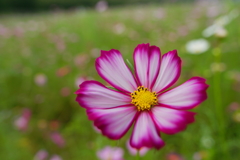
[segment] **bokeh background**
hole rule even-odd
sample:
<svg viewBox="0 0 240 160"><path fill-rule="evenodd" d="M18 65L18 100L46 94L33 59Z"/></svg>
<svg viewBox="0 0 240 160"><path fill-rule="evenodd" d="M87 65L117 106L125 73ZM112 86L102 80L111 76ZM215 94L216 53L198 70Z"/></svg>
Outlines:
<svg viewBox="0 0 240 160"><path fill-rule="evenodd" d="M96 72L94 63L96 58L100 55L100 50L119 49L125 58L132 62L132 54L135 47L141 43L149 43L160 47L162 54L172 50L177 49L182 61L182 73L177 86L193 76L200 76L206 78L209 85L208 94L208 99L194 110L197 114L195 123L189 125L186 130L175 135L169 135L161 134L167 145L160 150L150 150L140 159L159 160L238 160L240 156L240 38L240 0L234 0L184 0L109 0L105 1L89 0L0 0L0 152L0 160L93 160L98 159L97 152L107 146L122 148L124 152L123 159L136 159L129 152L126 146L126 142L130 136L130 132L118 141L112 141L98 133L86 116L85 110L77 105L75 92L82 81L92 79L105 83Z"/></svg>

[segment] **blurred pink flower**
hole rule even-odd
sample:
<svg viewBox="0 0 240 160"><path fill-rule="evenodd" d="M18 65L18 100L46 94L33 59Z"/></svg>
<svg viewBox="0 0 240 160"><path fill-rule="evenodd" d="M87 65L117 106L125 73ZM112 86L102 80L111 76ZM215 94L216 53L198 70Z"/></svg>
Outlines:
<svg viewBox="0 0 240 160"><path fill-rule="evenodd" d="M44 86L46 84L47 80L47 78L45 74L41 73L37 74L36 74L34 78L34 80L36 84L36 85L40 86Z"/></svg>
<svg viewBox="0 0 240 160"><path fill-rule="evenodd" d="M24 32L25 32L23 28L19 27L16 27L13 32L13 34L17 37L23 37L24 36Z"/></svg>
<svg viewBox="0 0 240 160"><path fill-rule="evenodd" d="M207 17L211 17L210 18L218 16L220 12L220 7L216 5L215 6L211 6L208 8L206 13Z"/></svg>
<svg viewBox="0 0 240 160"><path fill-rule="evenodd" d="M56 73L57 75L57 76L61 77L65 76L70 72L70 68L68 66L64 66L64 67L59 68Z"/></svg>
<svg viewBox="0 0 240 160"><path fill-rule="evenodd" d="M60 92L60 94L64 97L66 97L70 95L71 93L71 89L68 87L63 87Z"/></svg>
<svg viewBox="0 0 240 160"><path fill-rule="evenodd" d="M62 160L62 159L58 154L57 156L56 154L52 156L49 160Z"/></svg>
<svg viewBox="0 0 240 160"><path fill-rule="evenodd" d="M240 104L237 102L232 102L228 107L228 109L230 112L238 110L240 110Z"/></svg>
<svg viewBox="0 0 240 160"><path fill-rule="evenodd" d="M62 137L60 133L56 132L54 132L50 134L50 137L53 142L58 146L60 147L64 147L65 145L65 141L63 137Z"/></svg>
<svg viewBox="0 0 240 160"><path fill-rule="evenodd" d="M30 118L31 118L31 110L26 108L25 109L24 108L20 117L16 119L14 123L18 130L25 131L27 130Z"/></svg>
<svg viewBox="0 0 240 160"><path fill-rule="evenodd" d="M74 59L74 62L76 66L81 67L83 67L89 60L89 55L85 54L79 54L81 55L77 55Z"/></svg>
<svg viewBox="0 0 240 160"><path fill-rule="evenodd" d="M7 28L0 24L0 36L2 36L6 38L9 38L11 35L11 30Z"/></svg>
<svg viewBox="0 0 240 160"><path fill-rule="evenodd" d="M110 147L108 146L104 148L103 149L98 151L97 154L98 158L100 158L100 160L123 160L123 156L124 152L122 148L114 147Z"/></svg>
<svg viewBox="0 0 240 160"><path fill-rule="evenodd" d="M76 78L75 83L75 84L78 88L80 84L85 81L89 79L88 78L84 76Z"/></svg>
<svg viewBox="0 0 240 160"><path fill-rule="evenodd" d="M168 159L166 160L184 160L184 158L180 155L176 153L169 153L166 158Z"/></svg>
<svg viewBox="0 0 240 160"><path fill-rule="evenodd" d="M34 159L35 160L46 160L46 159L48 156L48 152L45 150L40 150L35 154Z"/></svg>
<svg viewBox="0 0 240 160"><path fill-rule="evenodd" d="M138 151L136 148L131 147L129 139L126 143L127 148L130 154L132 155L136 155ZM140 147L139 154L140 156L144 156L147 152L147 151L150 149L146 147L142 147L141 149Z"/></svg>
<svg viewBox="0 0 240 160"><path fill-rule="evenodd" d="M103 12L107 10L108 9L108 5L107 1L103 0L99 0L101 1L98 1L95 7L95 9L99 12Z"/></svg>

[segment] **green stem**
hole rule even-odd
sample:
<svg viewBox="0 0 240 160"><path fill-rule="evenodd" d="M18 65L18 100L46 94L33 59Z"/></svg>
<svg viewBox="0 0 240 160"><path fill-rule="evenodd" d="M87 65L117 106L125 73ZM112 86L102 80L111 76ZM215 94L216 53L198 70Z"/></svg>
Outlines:
<svg viewBox="0 0 240 160"><path fill-rule="evenodd" d="M225 120L224 109L222 103L221 83L221 74L219 71L215 71L213 78L213 83L214 97L217 122L218 125L219 141L221 148L220 147L221 151L220 152L224 153L226 157L226 159L230 159L229 151L228 150L228 146L226 145L225 128L225 124L224 118ZM221 49L217 47L213 49L214 61L216 63L220 63L221 61Z"/></svg>
<svg viewBox="0 0 240 160"><path fill-rule="evenodd" d="M136 160L140 160L139 150L138 151L137 149Z"/></svg>

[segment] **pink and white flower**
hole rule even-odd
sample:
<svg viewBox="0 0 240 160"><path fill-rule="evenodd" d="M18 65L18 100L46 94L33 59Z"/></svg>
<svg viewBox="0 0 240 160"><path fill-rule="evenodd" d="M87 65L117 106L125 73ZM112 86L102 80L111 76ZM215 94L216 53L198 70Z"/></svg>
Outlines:
<svg viewBox="0 0 240 160"><path fill-rule="evenodd" d="M100 160L123 160L123 156L124 152L122 148L116 147L111 147L107 146L101 150L100 149L97 153L98 158L100 158Z"/></svg>
<svg viewBox="0 0 240 160"><path fill-rule="evenodd" d="M14 121L14 123L17 129L21 131L26 131L29 125L29 122L31 118L31 114L32 114L30 109L26 108L24 109L23 110L21 116Z"/></svg>
<svg viewBox="0 0 240 160"><path fill-rule="evenodd" d="M35 155L33 159L36 160L46 160L48 156L48 152L47 151L42 149L43 150L39 150Z"/></svg>
<svg viewBox="0 0 240 160"><path fill-rule="evenodd" d="M134 60L134 75L125 63L121 54L118 50L102 51L100 56L96 61L96 68L100 76L117 90L111 89L96 81L84 81L76 92L77 96L76 100L86 111L89 119L94 121L94 125L100 129L103 135L115 140L123 137L132 125L134 125L132 134L130 140L130 145L134 148L139 149L143 147L159 149L164 146L164 141L161 139L160 132L168 134L175 134L185 129L188 124L194 122L194 117L195 113L187 111L186 110L194 108L207 98L206 90L208 86L203 78L199 77L193 77L181 85L170 90L166 90L174 84L179 79L181 68L181 60L176 50L171 51L165 54L161 57L160 49L156 46L151 46L148 44L140 44L135 48L133 56Z"/></svg>

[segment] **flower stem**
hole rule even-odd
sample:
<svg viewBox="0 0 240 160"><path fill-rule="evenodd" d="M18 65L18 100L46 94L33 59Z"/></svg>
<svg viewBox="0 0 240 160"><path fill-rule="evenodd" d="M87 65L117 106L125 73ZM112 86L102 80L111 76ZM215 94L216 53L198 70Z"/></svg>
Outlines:
<svg viewBox="0 0 240 160"><path fill-rule="evenodd" d="M224 158L228 159L231 159L229 154L228 147L226 144L225 129L225 123L224 118L225 120L224 109L222 103L221 83L221 75L220 71L215 71L214 75L213 76L213 84L215 107L218 125L219 141L218 143L221 144L220 152L224 153L226 157ZM221 50L219 47L215 47L213 50L214 59L215 63L220 63L221 61Z"/></svg>
<svg viewBox="0 0 240 160"><path fill-rule="evenodd" d="M138 151L137 149L136 160L140 160L139 150Z"/></svg>

